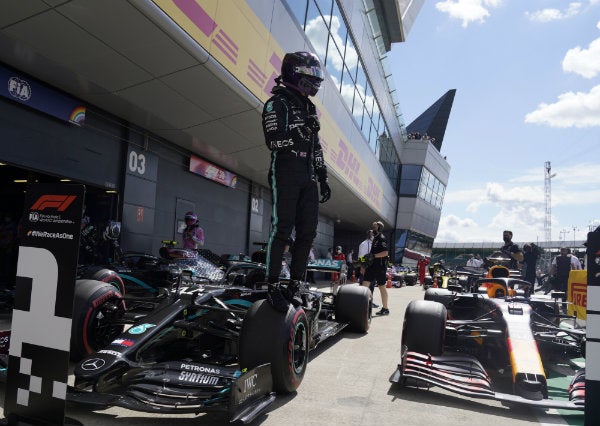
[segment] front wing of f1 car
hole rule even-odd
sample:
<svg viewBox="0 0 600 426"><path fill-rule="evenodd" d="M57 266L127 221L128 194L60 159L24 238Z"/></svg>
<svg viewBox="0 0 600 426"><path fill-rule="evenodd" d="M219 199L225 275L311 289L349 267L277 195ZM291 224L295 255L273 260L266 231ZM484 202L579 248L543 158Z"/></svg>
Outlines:
<svg viewBox="0 0 600 426"><path fill-rule="evenodd" d="M491 378L478 360L474 357L467 354L447 354L436 356L407 351L404 348L401 363L390 378L390 382L404 385L423 386L436 386L461 395L474 398L491 399L507 403L515 403L545 408L552 408L574 410L583 410L585 402L585 375L584 370L580 370L572 379L568 389L569 400L541 399L531 399L515 394L503 393L494 391ZM526 380L520 382L523 388L521 392L526 393L528 384L536 387L536 380L530 382Z"/></svg>
<svg viewBox="0 0 600 426"><path fill-rule="evenodd" d="M234 368L187 362L165 362L155 364L150 367L130 370L120 378L120 385L111 391L99 392L78 390L85 378L79 375L75 387L69 387L67 398L69 402L84 405L96 410L111 407L121 407L137 411L156 413L195 413L213 411L228 411L231 423L239 421L245 424L251 422L275 400L270 364L264 364L247 371L242 372ZM80 365L80 369L88 368L93 371L103 368L107 361L101 350L95 358L90 358ZM118 366L112 370L114 375L121 374ZM110 375L106 375L106 380L111 380Z"/></svg>

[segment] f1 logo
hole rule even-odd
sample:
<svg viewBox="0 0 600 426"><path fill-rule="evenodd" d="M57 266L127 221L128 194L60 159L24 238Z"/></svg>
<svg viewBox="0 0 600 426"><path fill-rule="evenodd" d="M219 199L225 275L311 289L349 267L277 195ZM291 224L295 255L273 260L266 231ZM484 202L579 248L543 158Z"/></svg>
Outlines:
<svg viewBox="0 0 600 426"><path fill-rule="evenodd" d="M60 212L65 211L74 200L75 200L76 196L74 195L41 195L31 208L33 210L37 210L42 211L48 208L55 209Z"/></svg>

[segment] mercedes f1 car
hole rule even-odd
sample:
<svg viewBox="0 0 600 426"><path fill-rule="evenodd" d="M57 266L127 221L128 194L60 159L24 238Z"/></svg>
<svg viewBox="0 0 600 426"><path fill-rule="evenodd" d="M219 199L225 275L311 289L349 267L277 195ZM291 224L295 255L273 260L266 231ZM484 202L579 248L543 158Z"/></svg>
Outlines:
<svg viewBox="0 0 600 426"><path fill-rule="evenodd" d="M440 288L427 289L424 300L412 301L406 309L401 340L401 363L390 378L391 382L407 386L437 386L465 396L498 400L510 404L517 403L549 408L583 410L585 397L585 368L576 372L567 390L568 400L549 399L544 362L548 362L554 348L558 348L561 354L570 354L574 357L585 356L585 330L578 327L575 318L562 314L557 294L552 297L532 296L530 282L505 276L480 278L476 282L480 292L462 293ZM512 381L512 392L498 385L507 380Z"/></svg>
<svg viewBox="0 0 600 426"><path fill-rule="evenodd" d="M98 409L117 406L145 412L186 413L228 409L232 421L250 422L273 401L275 393L289 393L298 388L305 374L310 350L324 340L346 328L362 333L368 332L371 315L371 297L368 288L351 285L341 286L336 295L309 288L307 283L301 283L302 306L295 308L291 305L285 313L277 311L265 300L267 291L259 283L252 288L196 276L183 269L176 286L150 298L123 298L113 284L92 280L80 289L75 303L85 307L78 310L78 317L86 326L87 336L81 342L81 350L98 349L76 364L74 387L69 389L68 400ZM145 312L129 308L140 304L153 305Z"/></svg>
<svg viewBox="0 0 600 426"><path fill-rule="evenodd" d="M158 256L145 253L129 252L119 255L114 262L103 265L82 265L78 267L77 275L79 279L90 279L109 282L116 286L123 295L148 296L157 295L162 288L172 288L177 284L180 273L184 270L192 272L192 280L202 281L208 279L214 282L221 282L227 280L234 281L238 284L246 285L245 280L247 273L251 273L252 282L264 281L264 266L251 262L249 257L244 255L224 255L220 256L206 249L195 250L176 248L174 241L164 240Z"/></svg>

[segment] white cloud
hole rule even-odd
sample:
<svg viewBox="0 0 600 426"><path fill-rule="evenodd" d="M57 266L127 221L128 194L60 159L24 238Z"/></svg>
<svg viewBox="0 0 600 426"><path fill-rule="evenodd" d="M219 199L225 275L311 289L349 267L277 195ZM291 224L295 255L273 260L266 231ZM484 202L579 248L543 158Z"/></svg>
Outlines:
<svg viewBox="0 0 600 426"><path fill-rule="evenodd" d="M318 17L313 19L308 22L305 31L307 36L311 42L315 50L316 55L317 54L321 61L324 61L327 47L327 37L328 31L326 26L323 20Z"/></svg>
<svg viewBox="0 0 600 426"><path fill-rule="evenodd" d="M477 223L472 219L468 218L462 219L457 216L453 215L448 215L443 218L443 225L454 228L467 228L477 226Z"/></svg>
<svg viewBox="0 0 600 426"><path fill-rule="evenodd" d="M597 186L600 182L598 178L600 175L600 164L585 163L582 163L567 167L553 167L551 173L556 175L552 179L552 185L573 185L584 186L588 188L591 186ZM510 179L509 182L513 184L524 183L537 183L544 182L545 175L544 166L540 163L539 167L532 168L524 171L522 175ZM582 156L593 148L583 145Z"/></svg>
<svg viewBox="0 0 600 426"><path fill-rule="evenodd" d="M465 235L476 234L480 227L473 219L467 218L461 218L455 215L451 214L440 217L440 220L438 233L436 237L436 241L455 242L465 242Z"/></svg>
<svg viewBox="0 0 600 426"><path fill-rule="evenodd" d="M444 204L451 203L455 203L468 202L477 199L481 198L483 195L483 190L479 189L469 189L467 190L449 191L445 194L444 199Z"/></svg>
<svg viewBox="0 0 600 426"><path fill-rule="evenodd" d="M525 15L532 21L544 23L552 21L567 19L572 17L576 15L581 11L582 3L578 2L571 2L567 8L562 11L558 9L554 8L548 8L544 9L534 12L526 12Z"/></svg>
<svg viewBox="0 0 600 426"><path fill-rule="evenodd" d="M500 6L502 4L502 0L444 0L444 1L436 3L436 9L441 12L446 13L452 18L462 20L462 26L466 28L471 22L477 22L481 23L485 22L485 19L490 16L489 9Z"/></svg>
<svg viewBox="0 0 600 426"><path fill-rule="evenodd" d="M552 172L557 172L556 176L552 179L553 183L555 180L559 184L570 186L572 185L576 185L584 188L591 189L595 187L600 189L600 181L597 176L600 176L600 164L581 163L570 167L561 167L553 168ZM593 197L597 200L600 200L600 197Z"/></svg>
<svg viewBox="0 0 600 426"><path fill-rule="evenodd" d="M355 94L355 89L364 94L365 90L365 87L359 84L353 85L354 84L343 83L341 88L340 93L346 104L353 111L353 115L360 118L363 114L363 102L359 96ZM371 95L366 95L365 103L368 105L372 105L374 102L374 97ZM340 82L335 76L331 75L332 80L338 89L340 88Z"/></svg>
<svg viewBox="0 0 600 426"><path fill-rule="evenodd" d="M540 190L540 187L528 186L522 186L506 187L499 183L495 182L489 182L482 188L457 191L450 191L445 195L444 204L455 203L461 203L466 204L466 210L471 213L477 212L482 205L491 204L518 203L537 204L544 201L544 197ZM537 179L543 186L543 175Z"/></svg>
<svg viewBox="0 0 600 426"><path fill-rule="evenodd" d="M488 226L493 228L512 227L531 227L536 228L543 227L545 211L545 204L544 193L540 187L527 186L507 187L498 183L488 183L486 186L486 195L487 201L498 208L498 212L492 219Z"/></svg>
<svg viewBox="0 0 600 426"><path fill-rule="evenodd" d="M323 60L327 51L328 31L323 20L319 15L308 22L306 28L306 34L315 49L317 55ZM344 49L344 41L339 34L341 23L338 16L330 16L328 15L323 17L327 20L331 18L331 32L336 43L340 49ZM330 47L328 59L328 65L332 65L336 71L341 71L343 66L343 61L340 55L330 50L334 47ZM354 67L358 62L358 55L354 47L347 45L345 54L347 66Z"/></svg>
<svg viewBox="0 0 600 426"><path fill-rule="evenodd" d="M445 196L444 209L448 209L452 212L442 216L436 238L436 242L479 242L500 241L502 229L511 229L515 234L515 241L534 241L545 234L544 225L545 221L544 168L540 167L524 170L522 175L513 177L506 182L488 182L475 188L456 191L448 191ZM556 235L557 226L565 226L565 211L582 212L597 212L600 198L600 182L597 177L600 173L600 164L588 162L562 167L553 167L552 172L557 174L552 180L552 225ZM571 220L568 226L576 224L581 229L588 229L588 224Z"/></svg>
<svg viewBox="0 0 600 426"><path fill-rule="evenodd" d="M597 38L590 43L587 50L578 46L567 51L562 63L563 70L566 72L573 72L587 78L593 78L600 73L600 38ZM596 25L600 30L600 22Z"/></svg>
<svg viewBox="0 0 600 426"><path fill-rule="evenodd" d="M306 33L321 61L324 61L327 52L327 66L334 84L340 89L340 81L331 71L331 67L339 72L342 70L344 63L341 56L331 45L327 51L327 44L329 33L322 18L319 15L308 22L306 28ZM348 107L352 109L355 116L359 117L363 115L362 101L357 94L355 97L355 88L361 93L365 93L365 87L359 83L355 85L344 82L341 86L341 94ZM327 15L323 17L327 20L331 17L331 33L338 47L343 48L344 42L339 33L341 26L340 17ZM346 66L353 70L358 64L358 56L357 52L353 46L347 44L345 54ZM372 95L367 95L365 103L369 105L373 104L374 99Z"/></svg>
<svg viewBox="0 0 600 426"><path fill-rule="evenodd" d="M600 189L592 189L570 190L564 187L559 190L552 189L552 206L565 206L581 208L583 206L598 205L598 201L600 198Z"/></svg>
<svg viewBox="0 0 600 426"><path fill-rule="evenodd" d="M525 123L542 124L558 128L567 128L572 127L583 128L600 126L600 85L592 88L589 93L579 92L575 93L571 92L564 93L558 96L558 100L553 104L542 103L538 105L537 109L525 115Z"/></svg>

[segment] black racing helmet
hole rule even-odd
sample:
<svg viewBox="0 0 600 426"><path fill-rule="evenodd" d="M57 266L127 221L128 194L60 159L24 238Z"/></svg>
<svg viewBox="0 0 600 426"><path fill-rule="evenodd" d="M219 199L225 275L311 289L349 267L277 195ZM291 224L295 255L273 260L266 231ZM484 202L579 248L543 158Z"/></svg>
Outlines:
<svg viewBox="0 0 600 426"><path fill-rule="evenodd" d="M306 96L315 96L317 93L323 80L323 75L320 63L316 55L310 52L302 51L289 53L284 56L281 69L281 76L283 84L299 91Z"/></svg>

